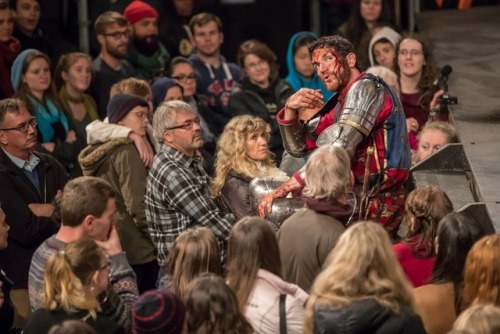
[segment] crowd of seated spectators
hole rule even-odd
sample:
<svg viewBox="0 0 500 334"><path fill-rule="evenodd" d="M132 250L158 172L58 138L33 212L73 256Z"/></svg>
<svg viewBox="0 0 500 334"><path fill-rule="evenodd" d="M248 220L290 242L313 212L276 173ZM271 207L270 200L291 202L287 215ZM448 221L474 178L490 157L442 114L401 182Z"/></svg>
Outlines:
<svg viewBox="0 0 500 334"><path fill-rule="evenodd" d="M404 194L404 224L408 230L399 240L376 222L362 220L357 197L349 152L342 147L324 146L300 159L287 153L277 117L293 94L309 88L321 95L323 103L300 114L300 121L312 127L323 106L339 98L337 92L328 91L312 62L308 46L319 37L305 30L288 37L287 59L279 59L272 47L256 39L241 40L234 63L220 53L224 37L221 18L211 13L200 12L197 0L129 1L117 12L103 5L92 26L99 49L96 57L74 49L62 53L40 26L42 0L0 1L0 333L324 333L493 333L500 330L500 238L471 217L454 211L451 200L442 189L430 185ZM435 82L439 74L427 36L407 33L397 26L391 0L352 0L348 20L336 31L353 43L357 70L370 73L391 87L402 104L414 165L421 162L444 146L458 141L456 130L438 101L443 92ZM302 204L283 215L277 226L258 216L251 182L256 179L283 181L301 168L305 171L305 189L287 195ZM287 65L287 77L280 77L279 64Z"/></svg>

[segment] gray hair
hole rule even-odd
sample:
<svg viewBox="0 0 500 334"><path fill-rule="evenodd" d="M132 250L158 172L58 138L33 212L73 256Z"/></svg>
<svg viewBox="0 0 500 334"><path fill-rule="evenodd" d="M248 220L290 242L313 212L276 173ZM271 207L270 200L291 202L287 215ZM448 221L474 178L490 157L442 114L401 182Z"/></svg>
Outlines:
<svg viewBox="0 0 500 334"><path fill-rule="evenodd" d="M177 113L182 114L193 114L195 113L188 103L183 101L175 100L161 103L156 110L154 114L152 123L153 127L153 134L159 143L164 143L163 135L166 130L164 129L176 126L176 117Z"/></svg>
<svg viewBox="0 0 500 334"><path fill-rule="evenodd" d="M18 114L20 113L22 109L26 109L26 105L25 104L22 100L13 98L10 98L6 99L0 100L0 124L3 124L5 116L8 113L14 113Z"/></svg>
<svg viewBox="0 0 500 334"><path fill-rule="evenodd" d="M306 185L303 191L303 195L318 199L324 199L328 200L335 199L346 193L350 180L350 159L345 149L338 147L328 146L324 146L317 149L308 160L305 167L306 175Z"/></svg>

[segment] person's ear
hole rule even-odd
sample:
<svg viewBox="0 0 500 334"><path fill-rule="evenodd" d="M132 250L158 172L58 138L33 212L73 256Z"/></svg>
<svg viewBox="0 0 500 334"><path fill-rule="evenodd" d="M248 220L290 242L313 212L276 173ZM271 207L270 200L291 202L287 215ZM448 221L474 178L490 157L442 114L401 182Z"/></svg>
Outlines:
<svg viewBox="0 0 500 334"><path fill-rule="evenodd" d="M7 145L8 143L8 141L7 136L6 136L4 131L0 131L0 143L3 145Z"/></svg>
<svg viewBox="0 0 500 334"><path fill-rule="evenodd" d="M346 58L347 60L348 65L350 68L354 68L356 63L356 55L353 53L349 53Z"/></svg>
<svg viewBox="0 0 500 334"><path fill-rule="evenodd" d="M164 143L168 143L169 144L173 142L173 135L169 130L165 130L163 134L163 137Z"/></svg>
<svg viewBox="0 0 500 334"><path fill-rule="evenodd" d="M101 34L98 34L96 37L98 41L101 46L105 44L105 36Z"/></svg>
<svg viewBox="0 0 500 334"><path fill-rule="evenodd" d="M61 74L62 79L65 81L69 80L68 79L68 73L64 71L62 71Z"/></svg>
<svg viewBox="0 0 500 334"><path fill-rule="evenodd" d="M92 215L86 215L84 219L82 224L84 227L86 231L91 232L94 228L95 223L94 221L95 217Z"/></svg>

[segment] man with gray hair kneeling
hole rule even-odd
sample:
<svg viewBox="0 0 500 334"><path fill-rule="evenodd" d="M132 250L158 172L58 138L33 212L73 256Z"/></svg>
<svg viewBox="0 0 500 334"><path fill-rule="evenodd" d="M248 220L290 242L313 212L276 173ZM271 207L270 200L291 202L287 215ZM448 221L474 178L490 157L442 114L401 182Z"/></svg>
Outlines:
<svg viewBox="0 0 500 334"><path fill-rule="evenodd" d="M353 215L353 208L348 202L348 191L354 183L354 177L350 169L350 160L346 151L342 148L330 146L324 146L317 149L308 160L305 167L306 171L306 185L301 194L307 207L296 212L283 223L278 233L278 241L282 258L284 280L299 285L304 291L309 291L315 278L319 273L327 256L352 219Z"/></svg>

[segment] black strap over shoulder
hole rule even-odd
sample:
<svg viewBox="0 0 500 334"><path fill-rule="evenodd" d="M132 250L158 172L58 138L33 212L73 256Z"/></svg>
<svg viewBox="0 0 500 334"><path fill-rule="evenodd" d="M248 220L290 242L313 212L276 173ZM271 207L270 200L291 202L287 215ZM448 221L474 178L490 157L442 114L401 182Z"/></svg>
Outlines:
<svg viewBox="0 0 500 334"><path fill-rule="evenodd" d="M287 332L286 319L286 294L281 294L280 296L279 307L280 327L280 334L286 334Z"/></svg>

